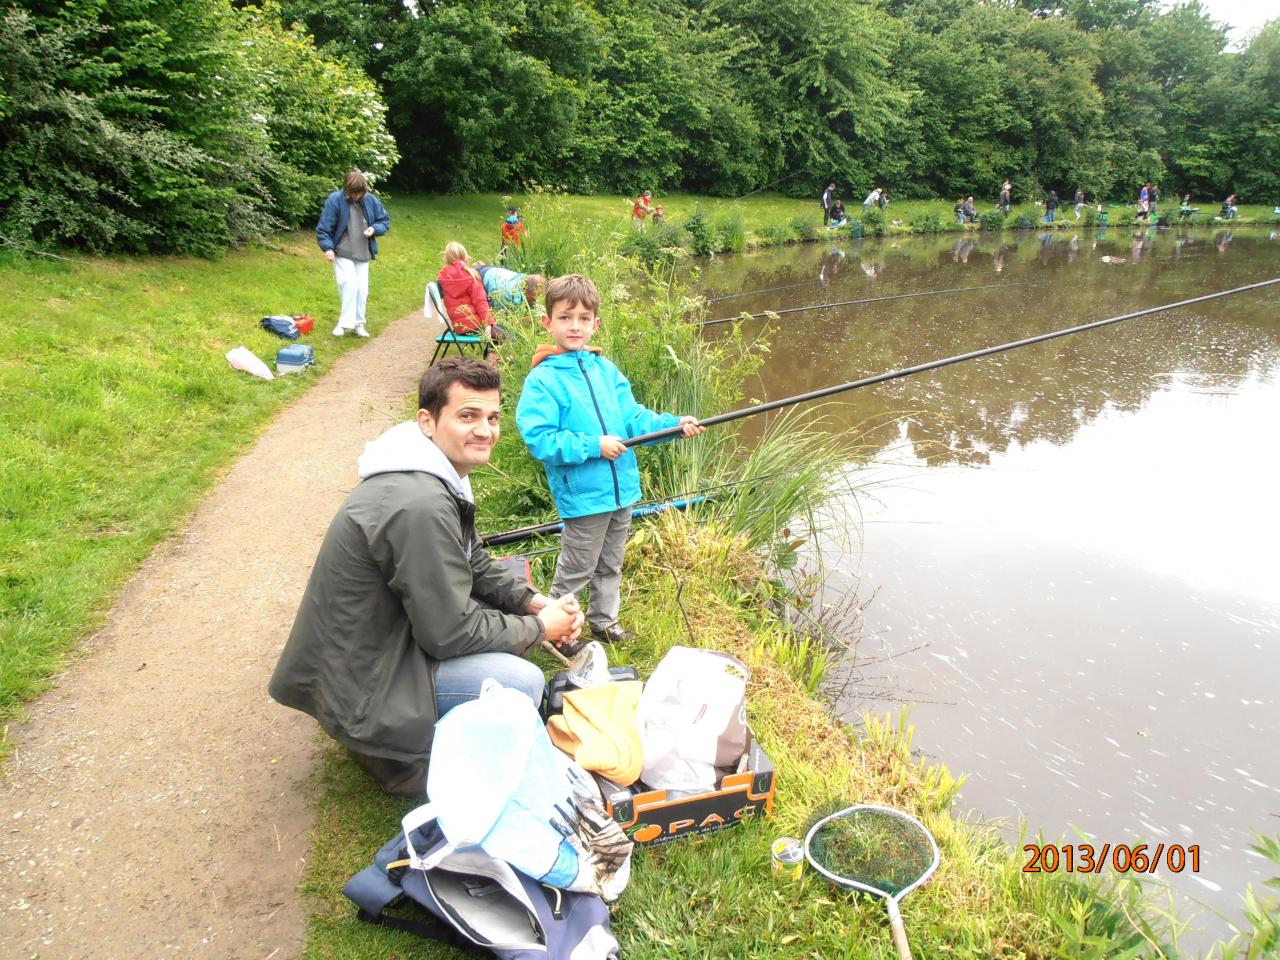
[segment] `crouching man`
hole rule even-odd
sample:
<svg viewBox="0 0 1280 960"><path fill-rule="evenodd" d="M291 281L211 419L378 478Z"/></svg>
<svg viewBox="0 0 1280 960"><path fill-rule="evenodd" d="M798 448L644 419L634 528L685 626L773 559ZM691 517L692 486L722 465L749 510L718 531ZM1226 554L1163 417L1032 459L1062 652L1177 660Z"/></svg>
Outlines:
<svg viewBox="0 0 1280 960"><path fill-rule="evenodd" d="M388 794L422 797L435 723L450 708L476 697L487 677L539 699L544 681L540 668L521 658L544 639L567 646L579 638L584 618L572 596L551 600L503 569L479 544L474 530L475 508L467 474L488 461L499 434L500 376L492 366L473 359L451 358L428 370L420 382L418 418L391 428L367 445L357 464L360 481L329 525L289 637L268 687L275 701L311 715Z"/></svg>

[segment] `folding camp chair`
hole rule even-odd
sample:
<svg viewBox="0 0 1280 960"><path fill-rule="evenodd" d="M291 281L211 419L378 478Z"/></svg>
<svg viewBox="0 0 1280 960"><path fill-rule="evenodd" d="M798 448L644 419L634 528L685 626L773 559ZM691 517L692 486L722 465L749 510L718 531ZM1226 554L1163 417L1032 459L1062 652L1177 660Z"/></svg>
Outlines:
<svg viewBox="0 0 1280 960"><path fill-rule="evenodd" d="M444 305L438 282L432 281L427 284L424 302L424 314L429 320L435 318L445 329L434 338L436 346L429 364L430 367L446 355L451 347L457 350L459 356L464 356L467 348L473 347L481 349L482 357L487 357L489 350L489 338L481 334L469 334L457 333L454 329Z"/></svg>

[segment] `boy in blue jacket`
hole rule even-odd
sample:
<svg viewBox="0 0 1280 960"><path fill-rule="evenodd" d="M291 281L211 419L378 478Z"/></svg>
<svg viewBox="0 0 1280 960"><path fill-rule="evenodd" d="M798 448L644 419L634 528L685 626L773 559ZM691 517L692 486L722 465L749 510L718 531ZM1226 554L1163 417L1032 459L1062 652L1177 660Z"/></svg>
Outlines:
<svg viewBox="0 0 1280 960"><path fill-rule="evenodd" d="M599 325L599 292L590 279L574 274L556 278L547 285L542 325L550 332L555 345L537 348L517 408L516 424L532 455L543 463L551 492L564 526L552 591L556 598L590 586L590 604L586 619L595 638L607 641L626 640L631 634L618 624L620 579L633 504L642 499L635 453L622 440L679 425L687 438L705 432L694 417L652 412L634 399L631 386L616 366L588 344Z"/></svg>

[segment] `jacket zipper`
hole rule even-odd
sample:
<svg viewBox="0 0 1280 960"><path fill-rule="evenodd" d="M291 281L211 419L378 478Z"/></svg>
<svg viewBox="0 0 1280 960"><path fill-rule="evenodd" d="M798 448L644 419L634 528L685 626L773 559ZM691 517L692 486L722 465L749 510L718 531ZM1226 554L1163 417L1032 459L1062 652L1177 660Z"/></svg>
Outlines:
<svg viewBox="0 0 1280 960"><path fill-rule="evenodd" d="M602 434L608 434L606 425L590 379L580 356L576 361L583 375L602 429ZM620 486L614 461L610 460L608 462L612 475L615 497L616 508L621 510Z"/></svg>

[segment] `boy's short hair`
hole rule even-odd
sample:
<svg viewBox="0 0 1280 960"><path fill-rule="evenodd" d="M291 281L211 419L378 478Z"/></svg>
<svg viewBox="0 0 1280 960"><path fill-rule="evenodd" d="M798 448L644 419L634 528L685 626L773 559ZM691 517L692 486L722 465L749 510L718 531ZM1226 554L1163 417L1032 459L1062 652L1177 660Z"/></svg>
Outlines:
<svg viewBox="0 0 1280 960"><path fill-rule="evenodd" d="M591 310L593 314L598 314L600 295L596 285L588 278L578 274L569 274L553 279L547 284L545 298L545 312L550 316L556 303L566 301L571 304L578 304Z"/></svg>
<svg viewBox="0 0 1280 960"><path fill-rule="evenodd" d="M524 291L526 302L531 305L536 304L538 297L546 283L545 275L534 273L526 275L524 283Z"/></svg>
<svg viewBox="0 0 1280 960"><path fill-rule="evenodd" d="M437 420L448 401L449 393L454 384L459 383L474 390L501 390L501 380L499 372L490 364L471 357L453 357L444 359L424 372L419 385L419 409L427 410Z"/></svg>

